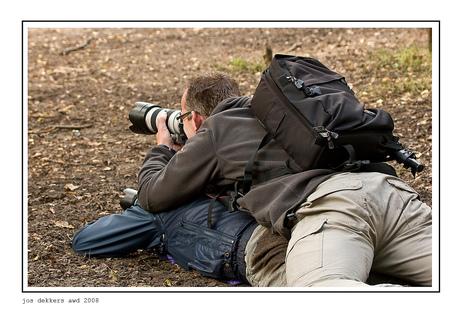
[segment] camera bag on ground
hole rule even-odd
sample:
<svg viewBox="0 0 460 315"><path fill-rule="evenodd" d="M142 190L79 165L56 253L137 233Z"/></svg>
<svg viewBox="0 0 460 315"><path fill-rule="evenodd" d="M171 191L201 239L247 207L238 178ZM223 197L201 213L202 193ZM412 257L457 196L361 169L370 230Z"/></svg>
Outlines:
<svg viewBox="0 0 460 315"><path fill-rule="evenodd" d="M423 166L415 160L415 154L407 148L403 148L398 137L393 135L394 123L389 113L381 109L367 109L357 99L342 75L332 71L313 58L284 55L277 54L273 59L268 68L264 71L251 103L252 112L260 121L268 133L261 143L259 150L273 138L284 148L296 164L303 170L323 168L331 168L338 171L348 171L365 169L366 165L395 159L407 168L411 167L413 173L423 171ZM246 167L246 181L244 190L248 191L255 154Z"/></svg>

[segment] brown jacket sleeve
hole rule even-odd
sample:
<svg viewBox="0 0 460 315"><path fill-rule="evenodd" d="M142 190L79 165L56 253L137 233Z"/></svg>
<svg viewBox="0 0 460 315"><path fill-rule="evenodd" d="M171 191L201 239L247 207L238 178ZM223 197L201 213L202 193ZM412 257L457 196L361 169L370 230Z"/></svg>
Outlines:
<svg viewBox="0 0 460 315"><path fill-rule="evenodd" d="M206 186L216 175L218 169L217 165L218 161L216 157L215 150L212 139L211 131L205 129L199 131L195 136L188 140L183 149L175 154L169 150L163 147L155 147L149 150L145 158L138 177L138 197L141 207L150 212L159 212L168 210L181 205L195 197L204 190Z"/></svg>

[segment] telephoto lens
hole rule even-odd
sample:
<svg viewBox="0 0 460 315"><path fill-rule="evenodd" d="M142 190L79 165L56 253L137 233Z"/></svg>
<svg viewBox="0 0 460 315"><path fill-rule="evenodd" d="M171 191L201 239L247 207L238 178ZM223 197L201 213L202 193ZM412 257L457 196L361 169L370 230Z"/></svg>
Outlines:
<svg viewBox="0 0 460 315"><path fill-rule="evenodd" d="M174 142L179 144L184 143L187 139L183 129L183 122L178 118L181 114L181 110L175 110L162 108L161 106L145 102L135 102L136 107L131 110L129 114L129 118L132 124L129 128L132 132L139 134L156 134L158 131L158 116L163 112L167 114L166 124L169 131Z"/></svg>

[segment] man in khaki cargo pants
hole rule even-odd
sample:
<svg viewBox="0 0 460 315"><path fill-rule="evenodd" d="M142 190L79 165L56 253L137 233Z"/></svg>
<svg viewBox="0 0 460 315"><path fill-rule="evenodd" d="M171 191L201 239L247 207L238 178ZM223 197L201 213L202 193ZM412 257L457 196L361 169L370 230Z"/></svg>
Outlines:
<svg viewBox="0 0 460 315"><path fill-rule="evenodd" d="M431 286L431 209L420 201L415 191L395 176L374 172L348 173L338 173L329 169L294 172L253 186L247 194L238 199L238 208L251 214L260 225L267 226L289 241L285 262L286 286L363 286L371 270L403 279L416 285ZM158 117L157 146L148 151L139 174L139 204L148 212L159 213L186 203L210 185L218 187L232 184L242 180L246 164L265 136L266 131L252 114L249 97L235 97L223 100L214 109L205 99L211 98L220 90L228 91L227 87L237 84L227 76L217 73L208 73L194 78L184 93L181 104L184 129L189 139L183 148L173 143L165 123L166 117ZM256 175L286 166L286 153L275 141L258 151L263 156L253 171ZM249 261L247 275L256 277L259 265L251 256L263 253L264 244L252 236L246 249ZM295 209L295 220L289 220L288 213ZM283 274L282 265L273 266L279 273ZM258 233L264 229L260 228L253 233Z"/></svg>
<svg viewBox="0 0 460 315"><path fill-rule="evenodd" d="M431 286L432 272L432 243L431 209L420 201L414 190L397 178L382 174L370 173L344 174L336 175L320 185L317 189L298 210L296 214L298 222L293 229L287 255L287 282L289 286L327 286L362 285L367 278L369 270L396 276L424 286ZM346 274L346 279L333 276L338 274ZM301 269L297 267L300 263L309 267Z"/></svg>

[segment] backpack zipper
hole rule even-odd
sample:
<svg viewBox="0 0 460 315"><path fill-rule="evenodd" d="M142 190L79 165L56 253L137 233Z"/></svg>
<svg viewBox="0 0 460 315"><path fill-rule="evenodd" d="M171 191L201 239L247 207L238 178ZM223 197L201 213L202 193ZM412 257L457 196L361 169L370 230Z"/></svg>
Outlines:
<svg viewBox="0 0 460 315"><path fill-rule="evenodd" d="M299 90L303 88L304 81L293 76L286 76L286 77L290 82L294 83L297 88L298 90L299 88Z"/></svg>
<svg viewBox="0 0 460 315"><path fill-rule="evenodd" d="M310 97L318 95L322 95L321 89L318 87L309 87L304 85L304 81L295 77L291 75L292 76L286 76L287 79L295 85L298 90L304 90L308 98L309 97Z"/></svg>
<svg viewBox="0 0 460 315"><path fill-rule="evenodd" d="M312 96L321 95L322 93L320 87L312 87L304 86L304 81L295 77L296 76L290 75L292 76L286 76L287 79L295 85L297 89L301 90L302 89L307 93L307 97ZM322 126L313 126L313 129L323 137L327 139L329 149L334 149L334 144L332 139L337 139L339 135L332 131L328 130ZM341 82L348 86L344 80L341 80Z"/></svg>
<svg viewBox="0 0 460 315"><path fill-rule="evenodd" d="M333 149L334 145L332 139L337 139L339 135L337 133L328 130L322 126L314 126L307 118L302 115L295 109L295 113L301 116L308 124L304 124L311 133L315 135L319 135L322 137L327 139L329 149ZM293 107L289 100L287 98L282 92L274 81L274 80L268 73L268 68L265 74L267 78L267 81L272 88L282 101L291 106L287 108ZM298 79L293 76L286 76L287 79L292 82L298 87L302 88L304 83L302 80Z"/></svg>
<svg viewBox="0 0 460 315"><path fill-rule="evenodd" d="M285 104L290 105L286 108L294 108L294 110L292 110L297 116L300 115L301 117L300 121L304 120L309 124L304 124L309 130L312 134L313 135L317 134L313 128L314 127L312 123L307 118L302 115L296 110L292 104L282 92L274 80L269 74L269 72L267 68L265 75L266 74L267 81L269 85L270 85L272 89L279 97Z"/></svg>
<svg viewBox="0 0 460 315"><path fill-rule="evenodd" d="M334 144L332 140L332 138L335 139L337 139L339 135L336 133L327 129L322 126L317 126L319 127L313 127L314 130L319 133L322 137L327 138L328 144L329 149L334 149Z"/></svg>

